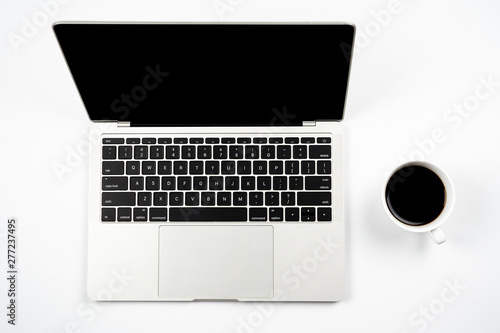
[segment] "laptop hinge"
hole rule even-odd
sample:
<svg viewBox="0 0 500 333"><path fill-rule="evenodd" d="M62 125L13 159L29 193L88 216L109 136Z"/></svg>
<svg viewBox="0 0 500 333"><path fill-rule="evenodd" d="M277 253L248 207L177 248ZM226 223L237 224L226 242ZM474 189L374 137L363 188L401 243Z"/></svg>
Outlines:
<svg viewBox="0 0 500 333"><path fill-rule="evenodd" d="M117 123L117 127L130 127L130 122L118 121Z"/></svg>
<svg viewBox="0 0 500 333"><path fill-rule="evenodd" d="M312 127L316 126L316 121L303 121L303 125L304 127L306 126L311 127L312 125Z"/></svg>

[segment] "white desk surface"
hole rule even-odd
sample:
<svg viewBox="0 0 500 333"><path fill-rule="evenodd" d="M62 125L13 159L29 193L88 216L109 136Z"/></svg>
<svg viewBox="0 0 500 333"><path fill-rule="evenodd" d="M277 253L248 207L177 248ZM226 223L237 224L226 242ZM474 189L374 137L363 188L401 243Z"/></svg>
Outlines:
<svg viewBox="0 0 500 333"><path fill-rule="evenodd" d="M500 3L493 1L378 0L374 1L281 1L277 0L105 1L59 0L61 4L44 6L36 0L4 3L0 12L0 245L1 249L0 328L4 332L245 332L500 332L499 312L500 278L499 258L500 250L500 130ZM69 151L84 143L90 124L51 30L51 22L72 20L157 21L339 21L356 23L358 35L344 123L346 132L347 296L339 303L254 304L226 302L164 303L95 303L88 300L85 293L87 190L87 160L85 156L58 181L53 163L64 163ZM386 217L381 205L380 191L388 172L402 161L419 154L447 171L455 184L457 195L456 206L449 221L442 225L449 241L439 247L426 236L410 233L397 227ZM6 235L8 215L18 217L18 251L19 265L17 326L7 325ZM15 50L9 39L14 33L21 37L26 20L39 22L40 27ZM442 132L440 142L429 142L435 130ZM464 110L461 115L453 111L456 104ZM219 16L216 6L227 9ZM493 81L488 87L483 80Z"/></svg>

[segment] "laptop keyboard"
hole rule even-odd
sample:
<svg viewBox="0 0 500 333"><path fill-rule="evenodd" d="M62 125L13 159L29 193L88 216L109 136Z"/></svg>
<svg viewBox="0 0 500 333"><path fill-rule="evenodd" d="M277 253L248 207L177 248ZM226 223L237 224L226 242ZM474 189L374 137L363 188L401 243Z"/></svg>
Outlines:
<svg viewBox="0 0 500 333"><path fill-rule="evenodd" d="M332 206L332 139L328 136L239 137L121 137L103 137L102 154L101 222L107 222L331 222L333 217Z"/></svg>

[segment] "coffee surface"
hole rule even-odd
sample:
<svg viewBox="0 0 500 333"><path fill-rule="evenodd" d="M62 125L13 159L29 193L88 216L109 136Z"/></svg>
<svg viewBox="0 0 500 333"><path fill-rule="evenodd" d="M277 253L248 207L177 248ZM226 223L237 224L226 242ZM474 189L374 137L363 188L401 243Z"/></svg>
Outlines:
<svg viewBox="0 0 500 333"><path fill-rule="evenodd" d="M391 212L397 219L406 224L415 226L424 225L433 221L439 216L444 207L446 199L446 192L445 187L438 175L428 168L421 166L408 166L395 172L389 181L386 190L386 198L388 206Z"/></svg>

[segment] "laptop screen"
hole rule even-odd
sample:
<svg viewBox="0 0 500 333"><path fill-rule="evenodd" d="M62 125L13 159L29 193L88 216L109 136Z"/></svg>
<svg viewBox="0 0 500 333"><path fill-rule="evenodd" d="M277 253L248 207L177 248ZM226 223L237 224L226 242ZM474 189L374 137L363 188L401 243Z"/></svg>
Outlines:
<svg viewBox="0 0 500 333"><path fill-rule="evenodd" d="M354 26L341 24L123 24L60 23L54 26L54 30L90 119L94 121L111 120L130 121L133 126L221 126L225 125L246 126L300 125L303 121L320 120L342 120L348 81Z"/></svg>

